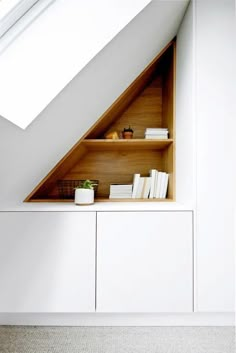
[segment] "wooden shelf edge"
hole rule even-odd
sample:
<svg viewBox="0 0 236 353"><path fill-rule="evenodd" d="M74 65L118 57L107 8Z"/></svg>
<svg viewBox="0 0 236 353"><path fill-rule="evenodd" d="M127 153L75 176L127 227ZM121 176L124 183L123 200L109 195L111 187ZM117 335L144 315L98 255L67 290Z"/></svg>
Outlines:
<svg viewBox="0 0 236 353"><path fill-rule="evenodd" d="M83 146L89 150L117 150L121 149L124 150L141 149L139 150L146 149L154 149L161 150L166 148L172 144L173 144L174 140L172 139L125 139L116 139L118 140L112 139L87 139L81 142Z"/></svg>
<svg viewBox="0 0 236 353"><path fill-rule="evenodd" d="M118 143L127 144L144 143L144 144L149 143L161 142L162 143L172 143L173 141L173 139L148 139L142 138L144 139L84 139L81 144L85 144L96 143L100 144L104 143L109 144L115 143L113 144L120 144Z"/></svg>
<svg viewBox="0 0 236 353"><path fill-rule="evenodd" d="M96 199L95 202L174 202L174 200L172 199L167 199L169 198L164 199L160 199L156 198L152 199L146 198L143 199L139 198L134 199L130 198L113 199L105 198L104 199L100 198L98 199Z"/></svg>
<svg viewBox="0 0 236 353"><path fill-rule="evenodd" d="M150 199L148 198L144 199L136 198L138 199L126 198L117 199L101 198L97 198L99 199L95 199L95 203L98 202L141 202L173 202L176 200L168 198L164 199L156 199L158 198ZM72 203L75 201L72 199L32 199L29 201L26 202L39 203L45 202L54 203L52 202L59 203Z"/></svg>

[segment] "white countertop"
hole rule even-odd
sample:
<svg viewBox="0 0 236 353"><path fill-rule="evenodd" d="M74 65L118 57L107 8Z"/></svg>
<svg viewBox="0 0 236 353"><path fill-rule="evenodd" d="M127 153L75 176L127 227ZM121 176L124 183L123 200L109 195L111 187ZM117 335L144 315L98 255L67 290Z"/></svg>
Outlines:
<svg viewBox="0 0 236 353"><path fill-rule="evenodd" d="M100 211L191 211L194 209L192 205L183 204L175 202L96 202L92 205L86 206L80 206L70 202L33 202L29 203L9 204L0 205L0 212L38 212L80 212L89 211L93 212Z"/></svg>

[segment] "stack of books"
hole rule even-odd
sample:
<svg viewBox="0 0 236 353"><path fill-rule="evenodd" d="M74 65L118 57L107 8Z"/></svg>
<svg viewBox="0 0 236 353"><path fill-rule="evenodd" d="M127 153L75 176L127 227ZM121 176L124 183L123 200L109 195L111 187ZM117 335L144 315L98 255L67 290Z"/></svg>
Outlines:
<svg viewBox="0 0 236 353"><path fill-rule="evenodd" d="M146 128L145 135L145 139L168 139L168 129L166 128Z"/></svg>
<svg viewBox="0 0 236 353"><path fill-rule="evenodd" d="M131 184L111 184L110 187L110 193L109 197L110 199L119 198L132 198L132 193L133 185Z"/></svg>
<svg viewBox="0 0 236 353"><path fill-rule="evenodd" d="M164 172L159 171L155 169L151 169L149 175L151 176L147 177L141 177L140 174L134 174L133 185L132 198L154 198L165 199L167 195L168 186L169 174Z"/></svg>

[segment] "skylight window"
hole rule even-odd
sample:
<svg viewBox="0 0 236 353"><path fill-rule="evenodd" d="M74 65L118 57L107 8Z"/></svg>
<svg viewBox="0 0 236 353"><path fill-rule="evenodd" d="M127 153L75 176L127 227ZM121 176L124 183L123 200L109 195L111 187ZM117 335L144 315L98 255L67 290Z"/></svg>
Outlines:
<svg viewBox="0 0 236 353"><path fill-rule="evenodd" d="M89 62L93 58L151 1L149 0L88 0L84 1L74 0L39 0L15 23L10 27L0 39L0 116L9 120L24 129L35 119L56 96ZM1 5L10 0L0 0Z"/></svg>
<svg viewBox="0 0 236 353"><path fill-rule="evenodd" d="M0 38L22 17L34 4L38 2L38 0L0 0Z"/></svg>

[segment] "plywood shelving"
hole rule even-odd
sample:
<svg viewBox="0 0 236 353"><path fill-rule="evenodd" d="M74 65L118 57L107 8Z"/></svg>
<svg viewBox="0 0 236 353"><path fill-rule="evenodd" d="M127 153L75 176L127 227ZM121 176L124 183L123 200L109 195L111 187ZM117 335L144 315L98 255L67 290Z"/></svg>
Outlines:
<svg viewBox="0 0 236 353"><path fill-rule="evenodd" d="M173 143L173 139L161 140L156 139L156 140L134 139L126 139L128 140L122 139L117 140L99 139L87 139L82 142L82 145L86 147L89 150L103 151L110 150L118 150L123 151L128 149L131 150L138 149L140 150L145 149L149 149L162 150Z"/></svg>
<svg viewBox="0 0 236 353"><path fill-rule="evenodd" d="M146 177L151 169L169 172L169 180L168 195L166 201L173 201L175 197L175 113L174 105L175 101L175 41L173 40L163 50L124 92L66 155L28 196L25 201L47 202L52 201L74 201L59 199L57 180L62 180L99 179L99 185L97 193L97 201L109 201L109 187L111 183L132 183L134 173L139 173ZM152 128L166 127L169 131L169 138L165 140L150 140L144 139L144 134L147 127ZM133 139L127 140L122 139L110 140L103 138L106 134L112 131L120 132L129 125L134 129ZM113 201L143 201L139 199L133 200L122 200L111 200ZM160 201L157 199L145 199L145 201Z"/></svg>

